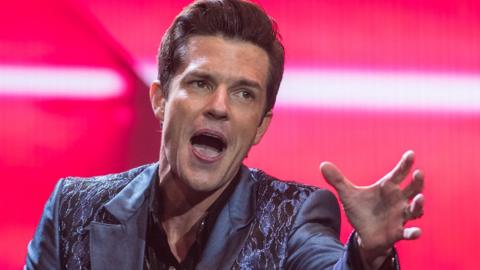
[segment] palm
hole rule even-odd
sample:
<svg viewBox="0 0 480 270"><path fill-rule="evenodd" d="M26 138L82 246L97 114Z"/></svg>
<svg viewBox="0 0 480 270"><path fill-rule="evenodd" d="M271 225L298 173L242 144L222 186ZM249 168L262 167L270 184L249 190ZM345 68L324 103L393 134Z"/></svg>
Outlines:
<svg viewBox="0 0 480 270"><path fill-rule="evenodd" d="M420 193L423 187L423 174L419 171L415 171L413 175L413 180L408 184L406 188L401 189L399 185L407 176L413 164L413 152L410 151L405 153L402 159L392 171L372 185L368 186L356 186L343 176L339 170L332 164L327 162L322 164L321 169L322 173L329 184L335 188L344 207L348 219L360 236L362 248L371 252L379 254L393 246L394 243L402 239L416 239L420 234L420 228L404 228L405 223L409 220L421 216L423 211L423 197Z"/></svg>

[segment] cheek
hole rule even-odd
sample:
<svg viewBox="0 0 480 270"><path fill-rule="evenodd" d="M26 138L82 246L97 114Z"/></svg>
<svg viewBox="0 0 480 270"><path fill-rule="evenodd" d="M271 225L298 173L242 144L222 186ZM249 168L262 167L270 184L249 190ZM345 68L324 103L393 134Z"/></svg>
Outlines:
<svg viewBox="0 0 480 270"><path fill-rule="evenodd" d="M192 104L187 100L172 96L166 106L165 117L163 127L163 141L166 145L171 144L177 147L185 140L186 135L189 131L192 126L193 120L195 116Z"/></svg>
<svg viewBox="0 0 480 270"><path fill-rule="evenodd" d="M259 117L256 115L249 116L245 115L245 117L239 123L239 127L238 125L237 131L239 135L239 138L243 145L249 145L249 146L253 144L257 131L258 127Z"/></svg>
<svg viewBox="0 0 480 270"><path fill-rule="evenodd" d="M198 109L199 101L193 96L189 95L186 91L182 90L178 90L172 98L169 103L169 107L172 118L182 118L187 117L194 113Z"/></svg>
<svg viewBox="0 0 480 270"><path fill-rule="evenodd" d="M187 116L188 103L183 100L184 99L179 99L176 95L175 97L171 97L171 99L167 102L165 112L165 121L169 123L171 125L178 125L176 124L182 122L183 121L181 120Z"/></svg>
<svg viewBox="0 0 480 270"><path fill-rule="evenodd" d="M180 128L182 124L182 118L177 116L182 115L182 113L178 111L178 107L174 106L169 106L174 104L168 104L165 111L163 124L162 131L162 142L167 146L176 142L175 138L179 137Z"/></svg>

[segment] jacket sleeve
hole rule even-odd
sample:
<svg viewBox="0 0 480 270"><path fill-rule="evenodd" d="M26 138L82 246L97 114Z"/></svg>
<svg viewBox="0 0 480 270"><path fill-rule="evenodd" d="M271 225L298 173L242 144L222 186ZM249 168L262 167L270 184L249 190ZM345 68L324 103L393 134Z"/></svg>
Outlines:
<svg viewBox="0 0 480 270"><path fill-rule="evenodd" d="M340 228L340 209L336 198L329 190L317 190L306 199L296 216L287 246L287 256L286 269L323 269L346 270L363 270L363 264L359 255L358 247L353 232L345 247L339 240ZM385 262L380 269L384 270L391 269L399 269L396 254L394 251L391 257L387 258Z"/></svg>
<svg viewBox="0 0 480 270"><path fill-rule="evenodd" d="M53 192L46 203L41 219L38 225L33 238L29 243L27 252L26 261L24 268L28 270L33 269L60 269L60 248L59 241L60 235L59 216L59 203L63 182L61 179L57 184Z"/></svg>

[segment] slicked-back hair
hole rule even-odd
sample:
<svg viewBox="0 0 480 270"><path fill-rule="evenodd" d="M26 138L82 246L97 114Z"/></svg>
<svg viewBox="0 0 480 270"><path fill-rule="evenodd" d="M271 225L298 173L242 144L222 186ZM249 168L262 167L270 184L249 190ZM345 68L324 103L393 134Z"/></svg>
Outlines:
<svg viewBox="0 0 480 270"><path fill-rule="evenodd" d="M175 19L164 35L158 53L158 72L157 77L166 97L167 96L170 82L181 63L186 46L190 37L195 36L216 36L249 42L261 48L267 53L269 60L269 65L267 87L267 100L265 106L265 113L273 108L283 74L284 66L284 49L277 31L277 23L267 15L265 11L257 5L244 0L200 0L194 2L185 8Z"/></svg>

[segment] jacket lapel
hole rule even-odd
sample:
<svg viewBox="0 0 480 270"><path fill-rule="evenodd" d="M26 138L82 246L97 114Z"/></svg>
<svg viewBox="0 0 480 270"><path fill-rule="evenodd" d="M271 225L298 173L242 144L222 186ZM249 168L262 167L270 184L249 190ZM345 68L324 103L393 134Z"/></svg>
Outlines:
<svg viewBox="0 0 480 270"><path fill-rule="evenodd" d="M150 197L149 191L156 178L158 167L158 163L148 167L130 182L126 187L107 203L103 206L105 207L99 211L107 211L121 224L115 224L105 223L101 220L92 222L90 226L90 247L91 265L92 269L143 269L143 263L148 215L148 202L147 198Z"/></svg>
<svg viewBox="0 0 480 270"><path fill-rule="evenodd" d="M151 186L155 181L158 169L158 163L148 167L134 179L120 192L104 206L104 210L110 212L121 224L112 224L99 221L90 223L90 246L91 266L93 270L98 269L142 269L143 265L148 214L148 199L150 195ZM240 174L241 178L231 197L220 213L206 245L201 260L197 265L196 269L230 269L245 243L256 208L256 183L251 177L250 170L242 165Z"/></svg>
<svg viewBox="0 0 480 270"><path fill-rule="evenodd" d="M251 223L254 217L256 206L256 186L254 181L251 177L250 170L243 165L240 174L241 178L230 199L220 213L214 226L202 255L201 261L197 264L196 269L227 269L231 268L234 262L245 243Z"/></svg>

